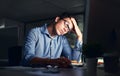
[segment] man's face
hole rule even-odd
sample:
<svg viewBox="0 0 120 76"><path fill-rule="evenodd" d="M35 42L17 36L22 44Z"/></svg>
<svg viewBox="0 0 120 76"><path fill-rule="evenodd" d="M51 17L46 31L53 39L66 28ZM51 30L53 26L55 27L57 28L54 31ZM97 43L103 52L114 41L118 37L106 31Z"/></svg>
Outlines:
<svg viewBox="0 0 120 76"><path fill-rule="evenodd" d="M73 25L70 18L65 18L57 20L55 28L56 29L56 33L59 35L63 35L69 32L73 29Z"/></svg>

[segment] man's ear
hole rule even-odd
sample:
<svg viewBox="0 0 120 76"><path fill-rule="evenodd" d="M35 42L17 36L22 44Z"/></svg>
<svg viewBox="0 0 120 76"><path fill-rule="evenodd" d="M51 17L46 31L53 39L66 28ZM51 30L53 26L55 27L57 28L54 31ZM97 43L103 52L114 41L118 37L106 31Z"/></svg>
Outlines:
<svg viewBox="0 0 120 76"><path fill-rule="evenodd" d="M55 19L55 22L58 22L60 18L60 17L57 16Z"/></svg>

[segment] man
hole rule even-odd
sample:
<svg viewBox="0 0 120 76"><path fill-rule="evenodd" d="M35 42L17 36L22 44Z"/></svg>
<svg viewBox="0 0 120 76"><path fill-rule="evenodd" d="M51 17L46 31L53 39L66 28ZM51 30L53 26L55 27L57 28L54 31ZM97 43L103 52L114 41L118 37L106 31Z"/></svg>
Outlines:
<svg viewBox="0 0 120 76"><path fill-rule="evenodd" d="M49 24L45 24L44 26L38 27L35 28L30 31L26 38L24 49L23 56L23 60L22 64L26 66L45 66L49 65L56 66L63 68L68 68L71 63L70 59L71 60L78 60L80 53L80 51L82 43L82 34L78 26L76 21L73 17L65 15L63 16L59 16L55 18L53 22ZM74 32L74 33L76 36L76 41L75 48L72 49L69 44L66 37L63 35L69 32ZM79 53L76 53L77 52Z"/></svg>

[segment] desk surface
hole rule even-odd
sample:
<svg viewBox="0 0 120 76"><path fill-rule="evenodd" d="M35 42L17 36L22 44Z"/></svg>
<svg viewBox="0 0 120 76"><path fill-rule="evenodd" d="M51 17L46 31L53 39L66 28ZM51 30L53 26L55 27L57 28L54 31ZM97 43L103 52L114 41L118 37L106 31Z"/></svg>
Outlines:
<svg viewBox="0 0 120 76"><path fill-rule="evenodd" d="M36 68L26 67L18 66L14 66L12 67L1 67L0 70L0 76L90 76L92 75L87 75L87 69L84 67L77 67L70 69L68 69L60 68L58 73L49 73L43 72L47 69L43 68ZM105 75L104 70L98 69L97 70L97 75L95 76L113 76L111 75ZM115 75L118 76L120 75ZM92 76L94 76L93 74Z"/></svg>
<svg viewBox="0 0 120 76"><path fill-rule="evenodd" d="M0 68L0 76L11 76L9 75L14 76L37 76L35 75L42 76L86 76L85 74L85 70L87 69L79 68L67 69L59 68L59 72L57 73L47 73L45 72L46 68L38 68L24 67L17 66L15 67L4 67Z"/></svg>

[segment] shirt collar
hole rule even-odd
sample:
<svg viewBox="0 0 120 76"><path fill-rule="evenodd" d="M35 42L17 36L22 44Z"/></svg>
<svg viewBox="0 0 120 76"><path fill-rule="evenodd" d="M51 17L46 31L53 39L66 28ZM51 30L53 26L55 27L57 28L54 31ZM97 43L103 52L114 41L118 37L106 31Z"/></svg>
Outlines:
<svg viewBox="0 0 120 76"><path fill-rule="evenodd" d="M47 27L48 24L44 24L41 31L43 33L49 35L49 33Z"/></svg>
<svg viewBox="0 0 120 76"><path fill-rule="evenodd" d="M48 24L45 24L42 28L42 33L45 34L51 38L52 38L49 33L47 28ZM57 38L58 36L57 35L53 38Z"/></svg>

